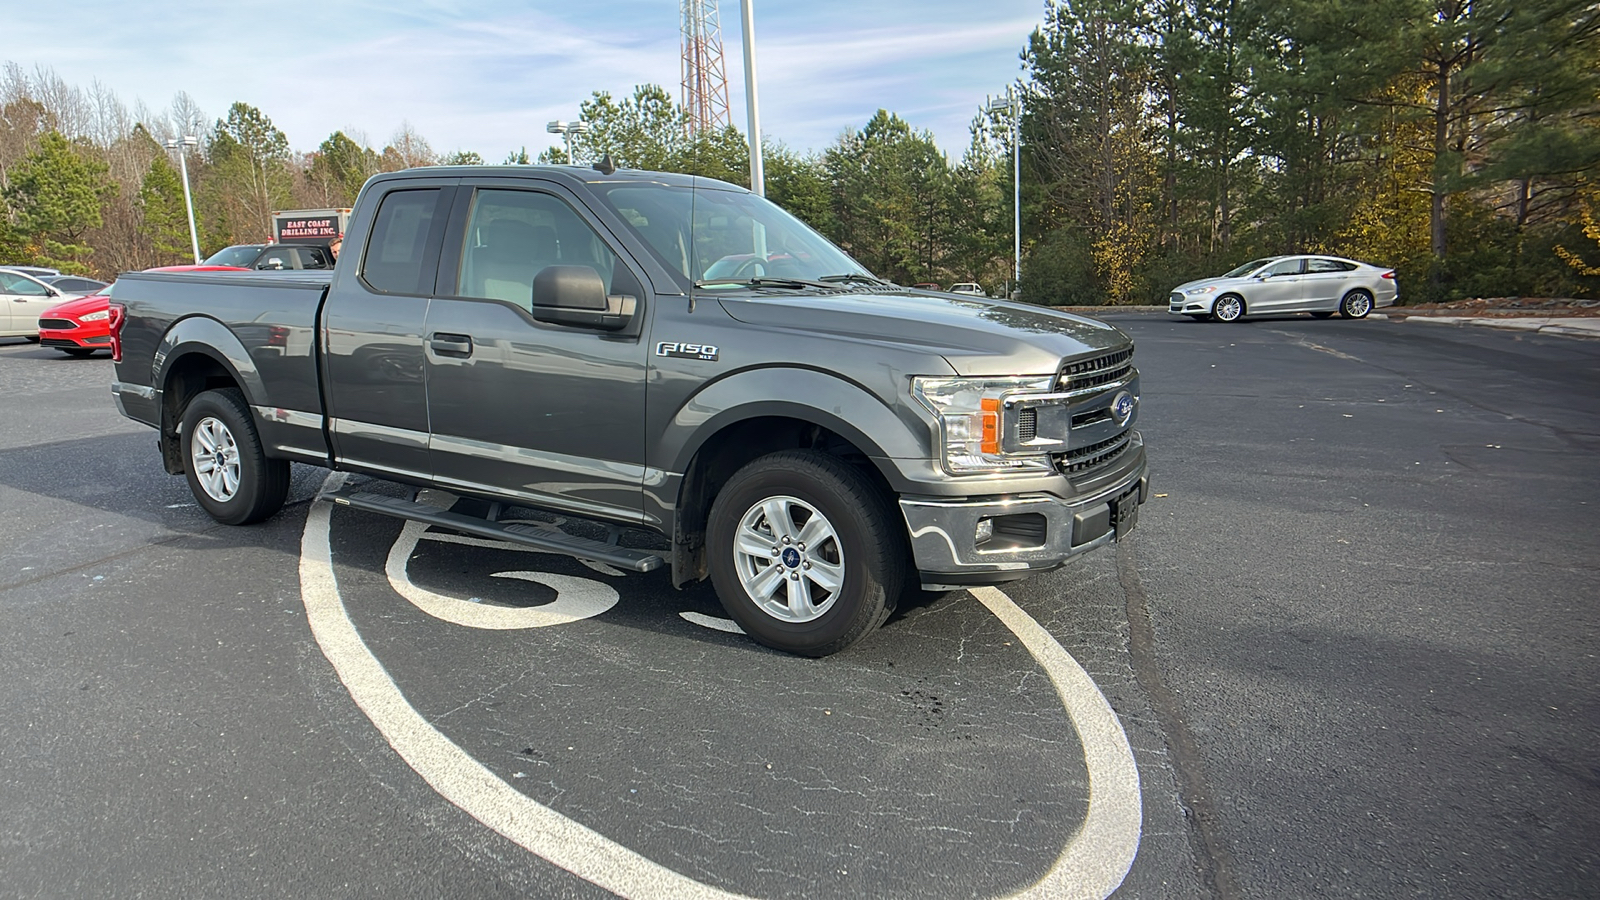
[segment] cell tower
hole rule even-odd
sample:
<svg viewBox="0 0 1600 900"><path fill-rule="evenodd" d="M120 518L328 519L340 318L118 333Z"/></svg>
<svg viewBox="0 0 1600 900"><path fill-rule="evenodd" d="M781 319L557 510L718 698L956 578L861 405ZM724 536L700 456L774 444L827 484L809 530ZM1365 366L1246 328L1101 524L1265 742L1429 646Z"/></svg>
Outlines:
<svg viewBox="0 0 1600 900"><path fill-rule="evenodd" d="M682 91L680 101L688 117L688 127L691 134L709 133L730 126L729 96L720 26L718 0L681 0L682 60Z"/></svg>

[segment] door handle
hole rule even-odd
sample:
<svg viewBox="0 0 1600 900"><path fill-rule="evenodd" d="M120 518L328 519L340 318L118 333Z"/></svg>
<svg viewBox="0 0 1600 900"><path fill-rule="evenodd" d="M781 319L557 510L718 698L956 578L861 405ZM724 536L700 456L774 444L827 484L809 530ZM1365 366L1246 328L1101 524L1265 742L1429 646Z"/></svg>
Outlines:
<svg viewBox="0 0 1600 900"><path fill-rule="evenodd" d="M430 347L437 353L451 356L466 357L471 355L473 347L470 336L457 334L435 333L430 340Z"/></svg>

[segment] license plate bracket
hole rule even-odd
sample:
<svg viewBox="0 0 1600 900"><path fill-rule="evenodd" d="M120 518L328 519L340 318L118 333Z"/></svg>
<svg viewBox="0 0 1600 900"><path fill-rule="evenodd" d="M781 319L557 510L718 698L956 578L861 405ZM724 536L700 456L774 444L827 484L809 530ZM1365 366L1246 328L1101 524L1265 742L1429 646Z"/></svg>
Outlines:
<svg viewBox="0 0 1600 900"><path fill-rule="evenodd" d="M1140 500L1138 487L1134 487L1116 500L1112 507L1113 523L1116 540L1120 540L1130 533L1137 527L1138 515Z"/></svg>

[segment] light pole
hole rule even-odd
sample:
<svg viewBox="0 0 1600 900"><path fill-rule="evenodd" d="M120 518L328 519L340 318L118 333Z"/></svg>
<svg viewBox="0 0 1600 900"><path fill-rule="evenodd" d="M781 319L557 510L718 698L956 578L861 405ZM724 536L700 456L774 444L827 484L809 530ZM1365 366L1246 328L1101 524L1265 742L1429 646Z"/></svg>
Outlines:
<svg viewBox="0 0 1600 900"><path fill-rule="evenodd" d="M201 260L194 214L194 210L187 171L186 158L189 149L198 147L198 139L190 134L179 138L172 138L164 142L168 150L177 150L180 161L190 236L195 264L200 264Z"/></svg>
<svg viewBox="0 0 1600 900"><path fill-rule="evenodd" d="M754 43L753 0L741 0L742 24L742 36L750 152L751 190L759 196L764 196L764 171L757 94L757 79Z"/></svg>
<svg viewBox="0 0 1600 900"><path fill-rule="evenodd" d="M547 132L562 135L565 141L569 164L576 165L573 147L573 135L586 135L589 130L588 124L582 121L570 122L556 120L547 123Z"/></svg>
<svg viewBox="0 0 1600 900"><path fill-rule="evenodd" d="M1020 122L1021 106L1020 97L1016 96L1012 85L1008 85L1005 99L991 101L987 109L992 113L1009 113L1011 118L1012 139L1014 154L1014 264L1013 293L1020 284Z"/></svg>

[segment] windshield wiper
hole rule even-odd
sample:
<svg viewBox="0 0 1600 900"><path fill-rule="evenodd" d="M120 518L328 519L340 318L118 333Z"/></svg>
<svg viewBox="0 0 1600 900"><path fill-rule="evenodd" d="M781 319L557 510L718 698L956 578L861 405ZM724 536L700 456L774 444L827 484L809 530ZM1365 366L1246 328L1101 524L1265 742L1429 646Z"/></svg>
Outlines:
<svg viewBox="0 0 1600 900"><path fill-rule="evenodd" d="M694 282L694 287L701 288L716 286L736 286L793 289L821 288L831 290L838 290L838 284L810 280L790 278L758 277L746 279L707 279Z"/></svg>
<svg viewBox="0 0 1600 900"><path fill-rule="evenodd" d="M827 283L856 283L891 286L895 286L893 282L863 273L849 273L847 274L823 276L817 280Z"/></svg>

